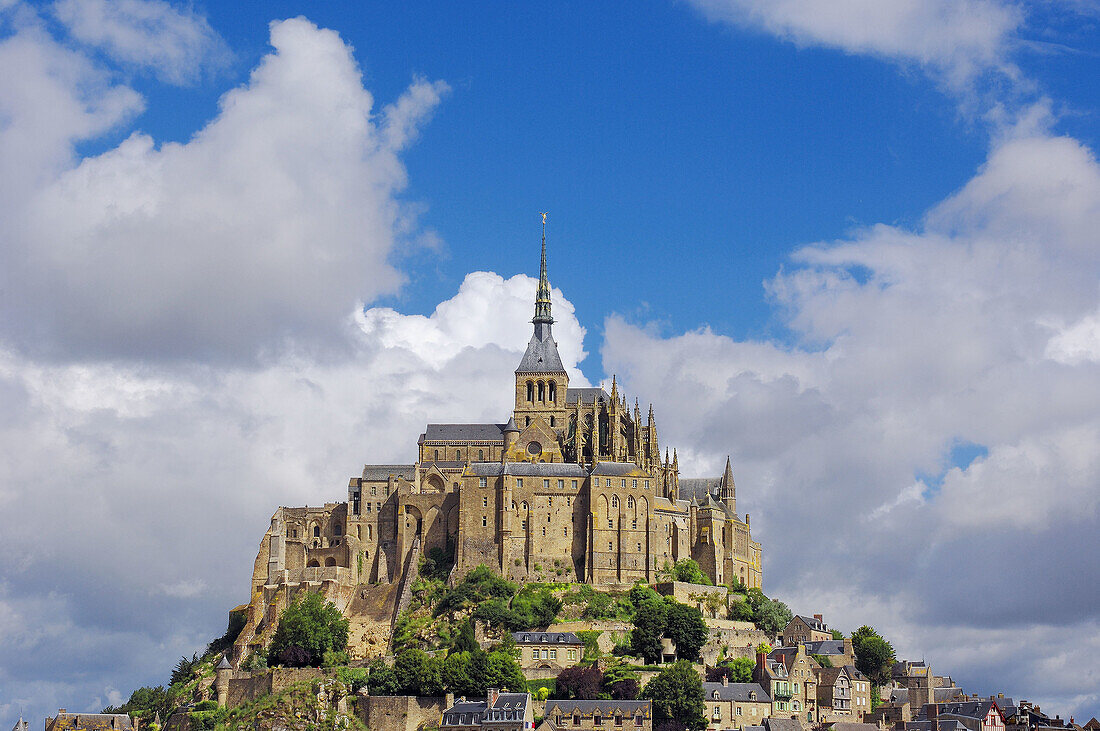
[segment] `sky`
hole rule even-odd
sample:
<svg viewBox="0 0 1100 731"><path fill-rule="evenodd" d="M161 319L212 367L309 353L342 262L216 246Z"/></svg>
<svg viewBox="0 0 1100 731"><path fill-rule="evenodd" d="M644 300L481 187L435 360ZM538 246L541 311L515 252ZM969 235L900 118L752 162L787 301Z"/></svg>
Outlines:
<svg viewBox="0 0 1100 731"><path fill-rule="evenodd" d="M684 476L716 475L731 455L743 509L763 547L766 592L847 632L871 623L907 658L923 659L973 693L1003 692L1082 722L1100 713L1100 279L1100 4L1091 0L647 0L630 3L172 3L161 0L0 0L0 626L0 723L122 702L136 686L166 683L172 665L224 631L228 610L247 600L254 554L275 507L339 501L363 463L410 461L426 421L504 421L512 398L511 374L529 337L542 211L546 212L558 344L575 384L618 383L657 412L661 442L677 447Z"/></svg>

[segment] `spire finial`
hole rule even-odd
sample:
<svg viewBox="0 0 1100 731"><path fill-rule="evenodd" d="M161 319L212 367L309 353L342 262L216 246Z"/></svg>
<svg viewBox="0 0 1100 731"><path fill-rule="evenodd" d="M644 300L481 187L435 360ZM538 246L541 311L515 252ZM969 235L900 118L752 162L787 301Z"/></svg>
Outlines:
<svg viewBox="0 0 1100 731"><path fill-rule="evenodd" d="M547 273L546 254L546 226L547 212L540 212L542 219L542 239L540 273L538 288L536 298L534 323L541 323L552 324L550 290Z"/></svg>

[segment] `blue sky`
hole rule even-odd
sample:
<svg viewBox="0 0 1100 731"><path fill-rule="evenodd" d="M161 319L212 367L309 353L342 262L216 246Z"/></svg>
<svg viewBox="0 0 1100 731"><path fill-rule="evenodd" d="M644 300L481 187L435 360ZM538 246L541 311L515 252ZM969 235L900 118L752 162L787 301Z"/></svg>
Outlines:
<svg viewBox="0 0 1100 731"><path fill-rule="evenodd" d="M409 460L425 421L504 421L514 367L529 336L541 210L546 212L558 343L575 383L611 380L656 409L662 442L677 448L686 476L717 474L732 455L742 508L764 546L766 591L845 630L873 623L904 657L924 657L975 693L1006 692L1082 720L1099 713L1100 490L1100 163L1100 5L1090 0L710 0L610 3L172 3L161 0L0 0L0 449L0 510L5 517L0 568L0 719L118 702L223 631L226 610L246 599L256 546L275 507L336 501L363 463Z"/></svg>

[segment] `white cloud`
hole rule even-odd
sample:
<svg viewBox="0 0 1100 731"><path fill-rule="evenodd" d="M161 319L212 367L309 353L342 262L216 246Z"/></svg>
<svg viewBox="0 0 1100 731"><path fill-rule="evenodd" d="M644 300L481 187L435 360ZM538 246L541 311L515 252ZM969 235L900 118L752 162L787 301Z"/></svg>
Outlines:
<svg viewBox="0 0 1100 731"><path fill-rule="evenodd" d="M687 474L718 474L727 452L733 454L740 501L765 549L765 587L804 613L826 608L833 623L849 629L870 621L913 657L923 655L974 691L1022 694L1067 710L1096 708L1095 684L1065 672L1053 683L1030 672L1005 672L1005 667L1073 667L1056 661L1059 635L1095 645L1100 635L1089 608L1100 600L1100 573L1088 557L1099 551L1100 507L1100 365L1092 357L1094 319L1100 308L1100 255L1093 233L1100 228L1100 167L1091 151L1075 140L1045 135L1004 137L969 184L930 211L918 231L882 225L856 231L846 240L804 247L767 287L796 339L793 348L766 342L739 342L706 330L664 337L616 317L608 318L601 350L605 371L618 373L629 392L653 396L665 444L691 445ZM953 464L952 449L959 443L982 445L986 452L967 464ZM966 652L951 644L966 636ZM1023 640L1003 642L1016 631Z"/></svg>
<svg viewBox="0 0 1100 731"><path fill-rule="evenodd" d="M6 558L0 573L0 685L42 707L94 705L106 686L128 689L165 680L173 658L196 651L224 630L227 610L247 599L251 566L269 516L278 505L318 504L345 498L347 481L365 463L415 460L416 438L428 421L505 421L512 408L512 374L529 339L536 280L520 274L507 279L490 272L475 272L428 317L369 308L350 330L350 354L343 358L317 359L305 351L285 352L259 368L166 364L42 363L10 350L0 353L0 448L8 457L0 465L0 500L5 518L0 547ZM583 334L570 302L554 292L555 332L564 360L572 370L582 353Z"/></svg>
<svg viewBox="0 0 1100 731"><path fill-rule="evenodd" d="M225 63L229 54L225 43L203 18L190 9L180 9L160 0L58 0L54 5L54 13L68 28L73 37L85 44L101 48L114 59L124 64L153 70L162 81L177 84L193 82L204 68L214 68Z"/></svg>
<svg viewBox="0 0 1100 731"><path fill-rule="evenodd" d="M347 334L346 316L355 304L396 290L402 277L387 261L409 227L410 211L395 198L405 185L405 172L397 154L448 88L441 82L416 81L403 98L377 116L351 51L338 35L299 18L271 24L272 51L251 74L248 84L223 96L218 116L186 143L157 145L151 137L136 131L118 147L54 175L38 174L43 184L0 200L0 215L12 223L14 236L0 253L0 287L5 301L0 333L23 348L56 357L167 357L245 359L286 346L287 339L316 346L344 345ZM54 83L70 102L72 121L42 145L69 151L73 140L100 132L107 123L76 122L94 114L84 97L86 80L76 72ZM11 52L22 45L38 56L57 47L31 31L7 40ZM9 99L30 102L26 132L33 137L33 123L46 113L44 100L29 94ZM33 182L26 171L14 170L11 187L24 191ZM68 54L72 66L94 76L87 60Z"/></svg>
<svg viewBox="0 0 1100 731"><path fill-rule="evenodd" d="M690 0L708 19L737 26L758 29L805 46L822 46L856 54L865 54L922 67L956 91L969 91L978 76L993 71L1011 79L1018 79L1018 72L1007 57L1012 34L1024 23L1024 13L1018 4L996 0Z"/></svg>

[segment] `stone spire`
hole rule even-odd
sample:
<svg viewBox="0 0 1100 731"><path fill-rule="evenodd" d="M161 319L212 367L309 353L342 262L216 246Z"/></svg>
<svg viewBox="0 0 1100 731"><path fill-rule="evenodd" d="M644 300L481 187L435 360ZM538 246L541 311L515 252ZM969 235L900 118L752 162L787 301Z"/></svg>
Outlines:
<svg viewBox="0 0 1100 731"><path fill-rule="evenodd" d="M735 512L736 489L732 469L731 461L728 455L725 470L721 479L720 488L720 499L731 511Z"/></svg>

